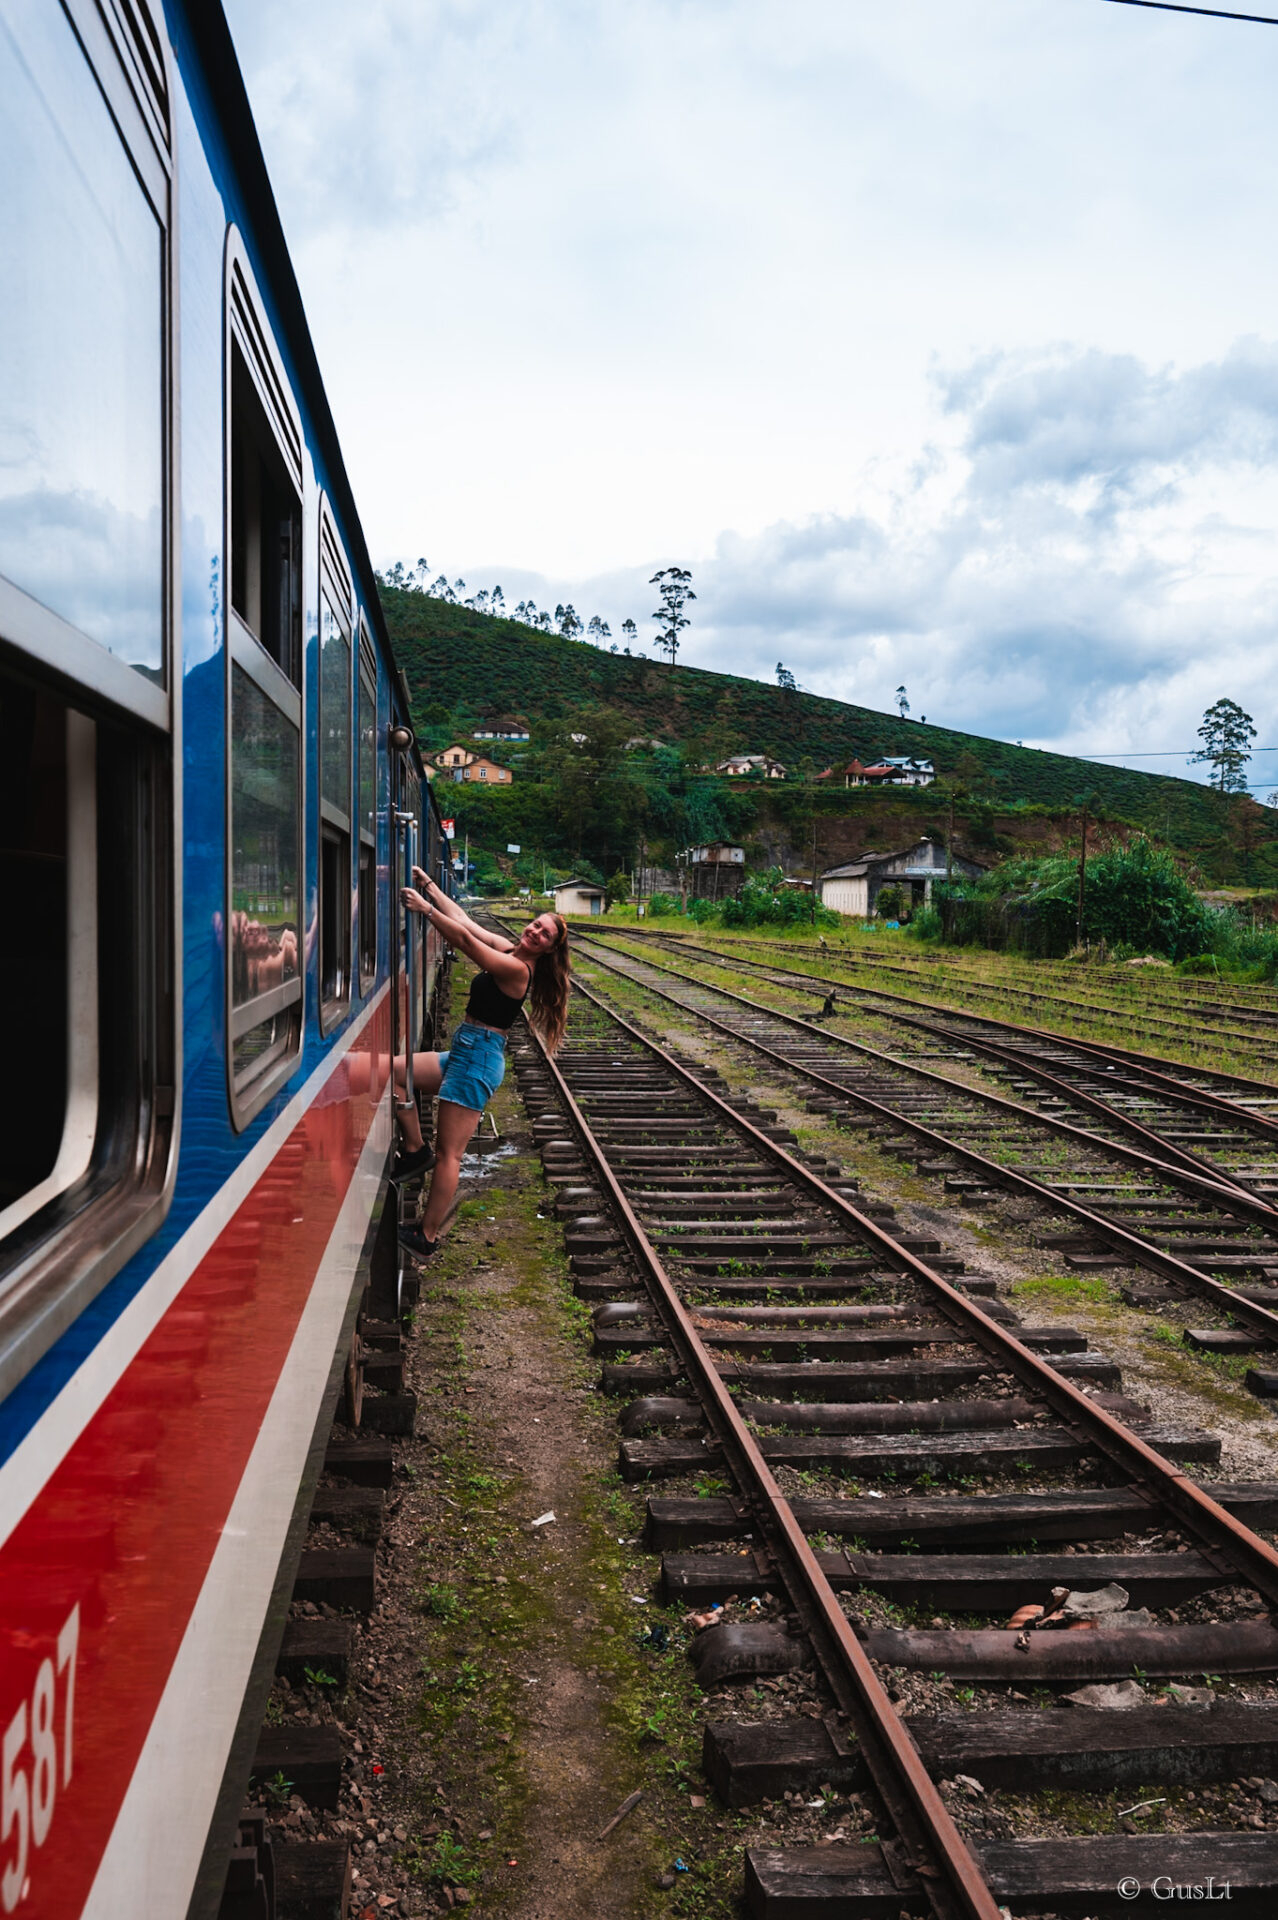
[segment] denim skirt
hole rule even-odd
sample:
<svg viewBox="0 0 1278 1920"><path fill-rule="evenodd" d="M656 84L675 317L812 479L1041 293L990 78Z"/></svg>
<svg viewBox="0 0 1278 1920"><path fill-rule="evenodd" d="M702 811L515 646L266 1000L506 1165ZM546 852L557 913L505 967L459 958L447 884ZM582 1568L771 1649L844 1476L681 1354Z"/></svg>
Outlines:
<svg viewBox="0 0 1278 1920"><path fill-rule="evenodd" d="M455 1032L450 1049L438 1054L443 1075L438 1098L480 1114L503 1081L506 1067L506 1042L504 1034L464 1021Z"/></svg>

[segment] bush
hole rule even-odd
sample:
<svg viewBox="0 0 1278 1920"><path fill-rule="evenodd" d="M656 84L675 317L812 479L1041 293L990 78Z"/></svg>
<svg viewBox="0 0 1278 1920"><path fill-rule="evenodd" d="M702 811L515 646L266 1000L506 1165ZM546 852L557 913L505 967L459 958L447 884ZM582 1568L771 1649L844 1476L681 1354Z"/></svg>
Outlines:
<svg viewBox="0 0 1278 1920"><path fill-rule="evenodd" d="M1125 846L1114 846L1088 863L1083 924L1084 938L1133 955L1153 953L1178 961L1209 950L1219 917L1203 905L1169 851L1140 836ZM974 884L937 887L935 899L946 937L957 943L1016 949L1047 957L1063 957L1073 946L1077 921L1078 864L1064 855L1040 860L1013 859Z"/></svg>
<svg viewBox="0 0 1278 1920"><path fill-rule="evenodd" d="M659 917L673 913L677 910L678 902L671 896L663 892L656 892L651 895L647 904L647 911L650 916Z"/></svg>
<svg viewBox="0 0 1278 1920"><path fill-rule="evenodd" d="M800 888L782 886L780 871L774 868L766 877L749 876L737 894L724 900L721 909L722 924L726 927L751 928L761 926L785 927L803 924L838 928L841 917L832 910L814 901L810 892Z"/></svg>
<svg viewBox="0 0 1278 1920"><path fill-rule="evenodd" d="M714 903L707 899L698 897L690 901L687 908L687 917L693 920L696 924L701 925L717 917L717 909Z"/></svg>
<svg viewBox="0 0 1278 1920"><path fill-rule="evenodd" d="M943 936L944 929L941 915L937 907L929 903L919 908L914 914L906 930L908 937L919 941L932 942L939 941Z"/></svg>

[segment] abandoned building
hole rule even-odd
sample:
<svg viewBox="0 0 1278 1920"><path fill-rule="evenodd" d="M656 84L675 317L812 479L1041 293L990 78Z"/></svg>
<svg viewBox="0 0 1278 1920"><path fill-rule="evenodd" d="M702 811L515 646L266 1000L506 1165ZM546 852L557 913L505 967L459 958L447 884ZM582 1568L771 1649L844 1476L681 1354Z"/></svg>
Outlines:
<svg viewBox="0 0 1278 1920"><path fill-rule="evenodd" d="M821 903L844 915L868 917L874 914L879 891L886 885L900 886L910 908L930 902L933 883L947 876L947 849L926 836L909 848L891 853L865 852L858 860L826 871L819 877ZM952 875L975 879L984 870L979 864L956 853L949 857Z"/></svg>

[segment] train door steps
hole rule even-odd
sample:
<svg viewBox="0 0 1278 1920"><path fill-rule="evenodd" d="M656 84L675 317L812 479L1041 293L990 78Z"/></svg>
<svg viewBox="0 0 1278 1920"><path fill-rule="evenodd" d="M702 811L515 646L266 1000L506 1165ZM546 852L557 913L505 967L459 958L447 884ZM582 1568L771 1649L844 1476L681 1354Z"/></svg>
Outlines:
<svg viewBox="0 0 1278 1920"><path fill-rule="evenodd" d="M1024 1430L925 1434L762 1436L756 1442L768 1465L867 1474L907 1471L913 1474L1022 1471L1021 1461L1037 1471L1065 1467L1096 1456L1091 1446L1063 1428L1040 1427ZM651 1439L622 1441L619 1458L620 1473L627 1483L692 1473L723 1461L719 1448L707 1441L665 1436ZM1220 1458L1220 1438L1204 1432L1151 1428L1141 1434L1148 1445L1175 1463L1216 1464Z"/></svg>
<svg viewBox="0 0 1278 1920"><path fill-rule="evenodd" d="M1135 1607L1171 1607L1229 1581L1197 1552L1129 1555L879 1554L820 1552L815 1555L823 1573L837 1591L854 1592L866 1586L893 1601L970 1612L1010 1613L1027 1600L1046 1599L1052 1587L1076 1585L1081 1568L1089 1588L1116 1582L1127 1590ZM749 1573L739 1554L664 1555L661 1570L661 1588L666 1604L678 1602L699 1606L740 1593L745 1585L753 1592L784 1592L783 1584L773 1568Z"/></svg>
<svg viewBox="0 0 1278 1920"><path fill-rule="evenodd" d="M973 1852L995 1897L1014 1912L1050 1912L1061 1917L1124 1914L1144 1917L1173 1910L1176 1886L1211 1888L1233 1920L1271 1920L1278 1907L1278 1852L1272 1834L1213 1833L1125 1835L1063 1840L1029 1840L973 1845ZM924 1915L934 1910L922 1885L900 1860L887 1861L884 1847L835 1845L778 1851L751 1849L746 1854L745 1910L752 1920L896 1920L899 1914ZM1137 1891L1129 1898L1115 1891L1135 1885Z"/></svg>
<svg viewBox="0 0 1278 1920"><path fill-rule="evenodd" d="M286 1622L275 1670L294 1686L305 1683L307 1669L331 1676L340 1692L346 1684L353 1639L350 1624L343 1620L320 1616L315 1618L294 1618Z"/></svg>
<svg viewBox="0 0 1278 1920"><path fill-rule="evenodd" d="M905 1724L934 1780L961 1771L993 1789L1082 1791L1141 1788L1147 1783L1184 1785L1278 1774L1278 1709L1269 1703L1218 1703L1210 1708L1153 1705L1120 1711L1079 1708L1024 1712L1010 1709L907 1717ZM757 1722L707 1722L701 1757L705 1774L724 1803L739 1808L795 1791L811 1792L826 1783L846 1793L872 1784L861 1751L837 1726L816 1718Z"/></svg>
<svg viewBox="0 0 1278 1920"><path fill-rule="evenodd" d="M1090 1540L1143 1532L1158 1519L1157 1509L1132 1489L1111 1488L1037 1494L989 1493L976 1497L794 1498L791 1503L796 1519L807 1532L863 1539L885 1547L912 1540L918 1548L970 1550L983 1545ZM648 1500L643 1545L653 1552L740 1538L751 1523L729 1498L653 1497ZM1278 1483L1207 1483L1208 1490L1218 1503L1254 1529L1278 1527Z"/></svg>
<svg viewBox="0 0 1278 1920"><path fill-rule="evenodd" d="M306 1548L301 1553L293 1593L294 1601L311 1601L366 1615L371 1613L375 1602L375 1552L370 1546L334 1548Z"/></svg>
<svg viewBox="0 0 1278 1920"><path fill-rule="evenodd" d="M277 1844L273 1847L275 1888L274 1920L344 1920L350 1910L351 1866L349 1844L343 1841L313 1841L299 1844Z"/></svg>
<svg viewBox="0 0 1278 1920"><path fill-rule="evenodd" d="M311 1807L331 1811L337 1810L342 1774L342 1750L340 1730L334 1725L317 1726L263 1726L259 1734L252 1769L254 1779L260 1787L282 1775L292 1784L291 1789Z"/></svg>
<svg viewBox="0 0 1278 1920"><path fill-rule="evenodd" d="M393 1481L394 1455L389 1438L337 1437L330 1440L325 1454L324 1467L326 1472L362 1486L388 1489Z"/></svg>

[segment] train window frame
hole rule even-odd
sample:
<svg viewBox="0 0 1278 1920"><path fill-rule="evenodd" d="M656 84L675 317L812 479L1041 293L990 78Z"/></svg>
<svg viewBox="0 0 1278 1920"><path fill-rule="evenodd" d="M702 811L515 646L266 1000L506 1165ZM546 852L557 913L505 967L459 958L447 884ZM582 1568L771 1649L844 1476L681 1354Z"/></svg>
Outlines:
<svg viewBox="0 0 1278 1920"><path fill-rule="evenodd" d="M356 892L359 986L363 996L375 985L379 959L379 936L377 906L377 856L378 690L377 656L364 614L361 610L356 678L354 791L358 830L356 838L358 866ZM372 761L372 800L371 821L365 807L363 768L366 745Z"/></svg>
<svg viewBox="0 0 1278 1920"><path fill-rule="evenodd" d="M224 412L223 539L225 599L225 895L224 938L226 1069L231 1116L237 1130L244 1129L295 1071L303 1048L305 987L306 711L304 659L304 548L305 496L304 443L300 415L241 233L233 224L227 229L224 264ZM237 669L290 729L296 744L296 776L294 784L297 966L294 975L235 1005L234 896L235 676ZM264 425L273 438L281 472L296 497L300 530L293 558L295 592L291 614L295 638L289 673L230 601L230 584L237 561L234 550L234 494L237 370L250 380L255 430ZM268 1022L280 1023L262 1054L237 1071L236 1044Z"/></svg>
<svg viewBox="0 0 1278 1920"><path fill-rule="evenodd" d="M107 0L107 15L89 0L61 0L61 7L100 92L144 196L159 225L161 238L160 293L160 485L164 524L161 540L162 683L158 684L110 652L100 642L0 573L0 634L7 645L27 655L63 680L66 687L124 710L155 729L171 730L171 661L178 532L174 504L174 404L176 257L173 164L167 121L167 54L154 28L148 65L158 59L164 72L163 111L157 111L151 88L143 83L131 45L134 32L117 17L118 0ZM135 12L140 0L123 0Z"/></svg>
<svg viewBox="0 0 1278 1920"><path fill-rule="evenodd" d="M319 518L319 590L316 682L318 691L317 766L318 1001L320 1033L327 1037L350 1015L355 906L353 863L353 785L356 762L354 728L357 658L353 579L327 497L321 494ZM325 611L326 607L347 649L344 695L344 726L339 727L345 750L345 807L325 795L327 717L324 692Z"/></svg>
<svg viewBox="0 0 1278 1920"><path fill-rule="evenodd" d="M78 765L66 788L67 908L67 1084L60 1142L49 1174L6 1206L0 1228L0 1401L9 1395L164 1221L174 1193L181 1114L181 788L181 710L175 694L174 644L178 626L178 525L174 456L177 283L174 172L168 105L172 96L169 50L144 0L62 0L61 8L159 231L158 307L159 668L143 672L0 574L0 668L12 684L55 702L66 714L68 760Z"/></svg>

